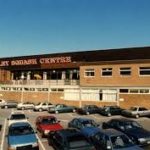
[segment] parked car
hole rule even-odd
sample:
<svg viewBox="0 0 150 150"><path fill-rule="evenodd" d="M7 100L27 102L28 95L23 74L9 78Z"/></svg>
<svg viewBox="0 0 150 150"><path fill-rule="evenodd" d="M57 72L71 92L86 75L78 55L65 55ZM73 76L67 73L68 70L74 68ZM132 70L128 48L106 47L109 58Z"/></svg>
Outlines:
<svg viewBox="0 0 150 150"><path fill-rule="evenodd" d="M104 122L102 126L103 126L104 129L109 128L113 128L118 130L124 133L136 144L141 146L145 145L149 145L150 143L150 131L144 129L140 124L135 121L123 118L119 118L121 119L111 119L110 121L106 122Z"/></svg>
<svg viewBox="0 0 150 150"><path fill-rule="evenodd" d="M39 150L39 147L38 140L33 129L29 123L25 122L16 122L18 123L14 123L9 126L7 138L8 144L8 149L11 150Z"/></svg>
<svg viewBox="0 0 150 150"><path fill-rule="evenodd" d="M107 116L117 115L121 115L121 113L123 109L117 106L105 106L101 109L100 114Z"/></svg>
<svg viewBox="0 0 150 150"><path fill-rule="evenodd" d="M49 113L57 113L55 114L59 113L72 112L76 112L76 107L72 106L68 106L64 104L59 104L53 107L50 107L48 110Z"/></svg>
<svg viewBox="0 0 150 150"><path fill-rule="evenodd" d="M100 109L102 109L95 105L86 105L81 108L78 108L77 111L77 113L82 114L87 114L85 115L93 114L100 113Z"/></svg>
<svg viewBox="0 0 150 150"><path fill-rule="evenodd" d="M100 125L93 120L94 119L82 118L76 118L72 119L68 124L68 127L76 128L77 129L81 129L87 127L97 127Z"/></svg>
<svg viewBox="0 0 150 150"><path fill-rule="evenodd" d="M1 108L6 108L4 109L11 108L16 108L18 103L14 101L8 101L1 105Z"/></svg>
<svg viewBox="0 0 150 150"><path fill-rule="evenodd" d="M75 129L64 129L62 130L57 131L53 132L50 132L48 139L48 141L49 145L50 145L56 150L95 150L94 146L90 143L86 137L80 133L81 132Z"/></svg>
<svg viewBox="0 0 150 150"><path fill-rule="evenodd" d="M130 138L123 133L114 129L104 129L106 130L101 130L97 132L94 136L91 137L91 140L94 145L96 149L97 150L143 150L143 149L134 144Z"/></svg>
<svg viewBox="0 0 150 150"><path fill-rule="evenodd" d="M34 106L34 111L41 111L39 112L43 111L46 111L50 108L54 106L53 104L46 102L42 102L38 103L38 104Z"/></svg>
<svg viewBox="0 0 150 150"><path fill-rule="evenodd" d="M22 112L14 111L16 112L12 112L7 120L8 120L8 123L9 127L12 123L19 122L28 122L28 117L26 117L26 115Z"/></svg>
<svg viewBox="0 0 150 150"><path fill-rule="evenodd" d="M56 117L52 116L39 116L36 118L36 122L35 122L37 130L39 131L42 137L47 136L49 132L54 131L60 130L63 129L63 128L60 123L61 122L57 120Z"/></svg>
<svg viewBox="0 0 150 150"><path fill-rule="evenodd" d="M19 110L32 109L34 108L34 104L30 102L25 102L23 103L19 103L17 106L18 111Z"/></svg>
<svg viewBox="0 0 150 150"><path fill-rule="evenodd" d="M133 106L135 107L132 107L128 110L126 110L122 111L122 115L127 116L138 118L141 117L150 117L150 110L146 109L148 108L137 106Z"/></svg>
<svg viewBox="0 0 150 150"><path fill-rule="evenodd" d="M1 106L6 103L6 101L2 99L0 99L0 106Z"/></svg>

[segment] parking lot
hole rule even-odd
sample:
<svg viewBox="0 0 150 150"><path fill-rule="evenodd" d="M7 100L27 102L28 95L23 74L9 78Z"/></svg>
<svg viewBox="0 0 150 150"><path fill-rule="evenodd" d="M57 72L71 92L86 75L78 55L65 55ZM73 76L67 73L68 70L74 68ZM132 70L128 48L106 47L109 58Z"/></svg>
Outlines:
<svg viewBox="0 0 150 150"><path fill-rule="evenodd" d="M67 113L53 114L49 114L49 113L45 111L46 112L35 112L31 110L24 110L24 114L25 113L28 118L29 116L29 122L31 123L35 130L36 130L35 125L35 120L37 116L42 115L52 115L56 116L58 120L60 120L61 123L64 128L67 128L68 122L74 118L77 117L84 117L93 119L97 122L101 124L102 122L107 121L112 118L121 117L123 116L116 116L108 117L102 116L98 114L88 115L79 115L75 113ZM14 109L0 109L0 124L2 124L2 130L0 132L0 150L7 150L7 137L8 123L7 119L11 112L16 110ZM39 139L40 149L41 150L52 150L54 149L50 146L49 146L46 138L41 138L40 134L37 131L37 138ZM137 119L134 119L137 121L145 128L148 130L150 130L150 119L148 118L141 118ZM144 147L145 150L150 150L150 146L146 146L148 147Z"/></svg>

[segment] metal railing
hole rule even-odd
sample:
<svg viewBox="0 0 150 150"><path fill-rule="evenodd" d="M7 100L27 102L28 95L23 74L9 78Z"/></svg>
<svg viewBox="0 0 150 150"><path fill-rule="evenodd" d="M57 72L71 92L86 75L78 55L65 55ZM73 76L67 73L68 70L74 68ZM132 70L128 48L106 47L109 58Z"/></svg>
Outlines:
<svg viewBox="0 0 150 150"><path fill-rule="evenodd" d="M2 82L1 84L17 85L46 85L44 86L48 85L46 86L51 85L79 85L79 80L13 80L6 82Z"/></svg>

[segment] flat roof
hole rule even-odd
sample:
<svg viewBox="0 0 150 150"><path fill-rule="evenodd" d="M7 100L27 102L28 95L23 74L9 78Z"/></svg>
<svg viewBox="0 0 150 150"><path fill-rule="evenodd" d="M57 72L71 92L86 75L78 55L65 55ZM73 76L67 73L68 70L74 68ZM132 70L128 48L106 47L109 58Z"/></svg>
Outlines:
<svg viewBox="0 0 150 150"><path fill-rule="evenodd" d="M18 66L23 66L27 69L33 68L38 69L36 68L41 68L45 66L45 68L56 67L60 65L60 68L64 66L64 67L68 67L67 66L71 68L75 67L79 67L82 64L94 63L99 62L97 63L106 62L125 61L131 61L146 60L150 60L150 47L134 47L130 48L120 48L116 49L96 50L85 51L73 52L66 52L62 53L44 54L38 55L22 56L14 57L0 58L0 68L6 68L10 69L10 68L14 69L21 68ZM63 64L65 63L66 65ZM25 67L28 66L27 68Z"/></svg>

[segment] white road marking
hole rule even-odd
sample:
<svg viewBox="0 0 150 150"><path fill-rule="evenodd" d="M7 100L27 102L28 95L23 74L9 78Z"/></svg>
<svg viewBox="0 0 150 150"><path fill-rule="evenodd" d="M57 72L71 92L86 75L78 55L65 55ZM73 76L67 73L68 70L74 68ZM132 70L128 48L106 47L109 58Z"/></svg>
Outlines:
<svg viewBox="0 0 150 150"><path fill-rule="evenodd" d="M6 128L7 123L6 125L7 121L7 119L5 119L3 132L2 134L2 138L0 150L4 150L3 146L4 147L5 136Z"/></svg>
<svg viewBox="0 0 150 150"><path fill-rule="evenodd" d="M59 119L60 121L65 122L69 122L69 120L65 120Z"/></svg>
<svg viewBox="0 0 150 150"><path fill-rule="evenodd" d="M37 134L36 136L37 138L42 149L42 150L46 150L41 140Z"/></svg>

